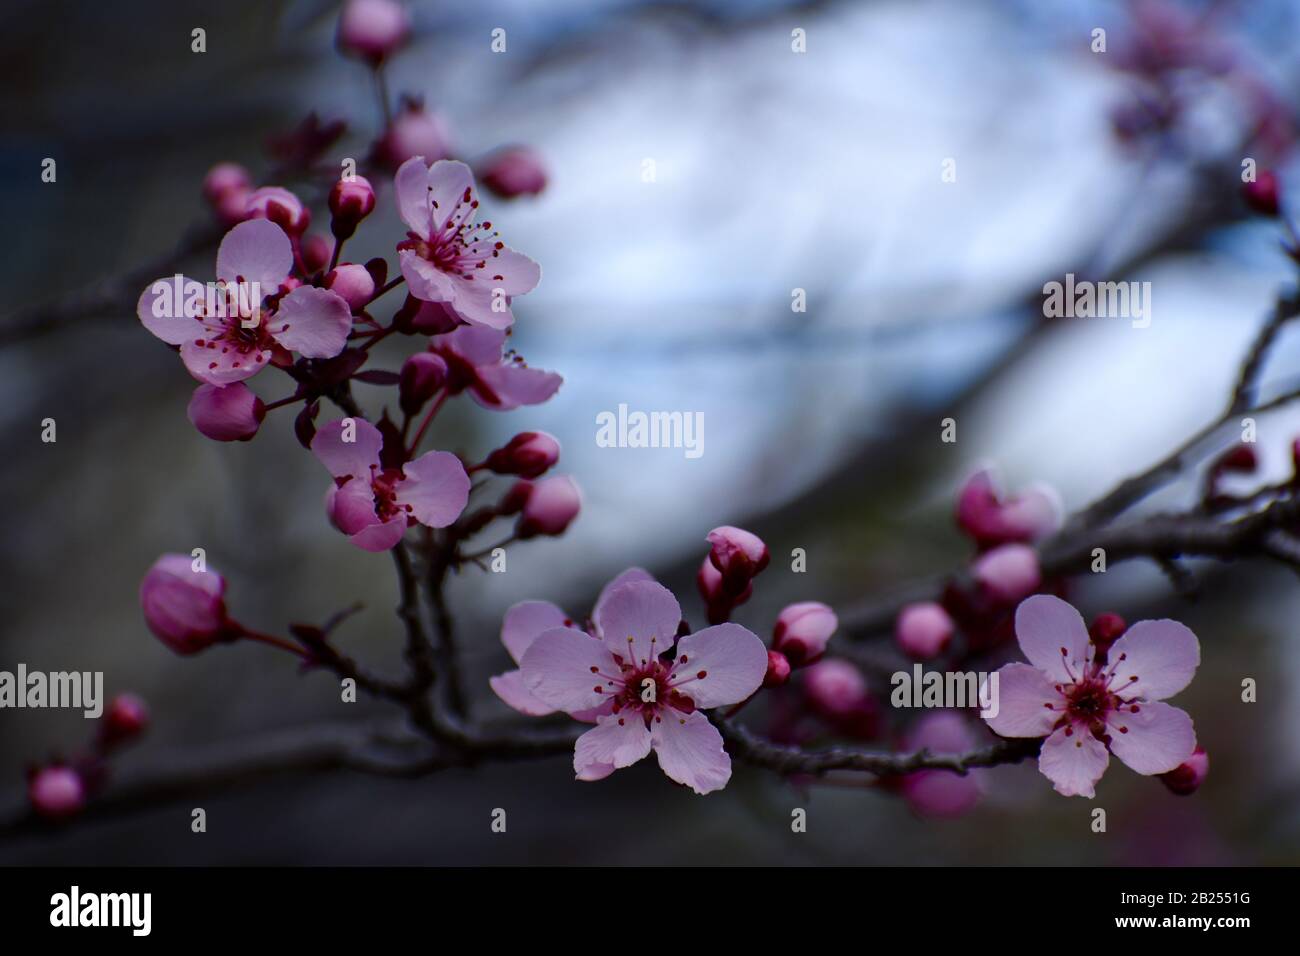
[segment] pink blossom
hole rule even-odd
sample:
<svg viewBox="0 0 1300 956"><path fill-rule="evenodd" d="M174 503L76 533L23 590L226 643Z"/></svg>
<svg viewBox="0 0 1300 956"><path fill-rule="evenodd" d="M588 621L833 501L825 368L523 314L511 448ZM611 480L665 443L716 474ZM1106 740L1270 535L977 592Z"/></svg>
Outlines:
<svg viewBox="0 0 1300 956"><path fill-rule="evenodd" d="M188 555L172 553L161 556L147 572L140 585L140 601L146 622L153 633L174 652L184 655L196 653L227 636L231 628L224 603L225 581L221 575L211 570L195 571L193 559Z"/></svg>
<svg viewBox="0 0 1300 956"><path fill-rule="evenodd" d="M431 337L429 349L444 359L448 366L448 388L453 395L466 390L474 400L486 408L503 411L544 402L555 394L564 379L557 373L531 368L517 356L507 356L502 353L507 334L500 330L470 326L462 326L448 333Z"/></svg>
<svg viewBox="0 0 1300 956"><path fill-rule="evenodd" d="M299 236L307 229L311 220L310 209L292 192L282 187L268 186L256 189L248 195L246 210L249 219L266 219L281 227L285 232L292 236Z"/></svg>
<svg viewBox="0 0 1300 956"><path fill-rule="evenodd" d="M331 229L336 238L342 240L351 237L360 221L370 214L375 208L376 200L374 189L365 177L355 176L350 179L341 179L334 184L328 198L328 204L332 214Z"/></svg>
<svg viewBox="0 0 1300 956"><path fill-rule="evenodd" d="M794 667L806 666L820 659L824 653L828 642L838 626L838 618L830 607L820 602L809 601L791 604L784 608L777 617L773 635L773 648L783 654Z"/></svg>
<svg viewBox="0 0 1300 956"><path fill-rule="evenodd" d="M496 194L504 198L515 198L522 195L537 195L545 188L547 181L546 170L538 151L526 146L507 147L492 156L483 168L482 179L484 185Z"/></svg>
<svg viewBox="0 0 1300 956"><path fill-rule="evenodd" d="M574 621L555 605L545 601L525 601L512 606L504 617L500 635L502 642L513 661L518 665L537 637L550 629L575 627ZM521 671L516 669L490 678L490 685L499 698L515 710L530 716L542 716L555 713L556 709L536 698L524 685ZM607 583L599 594L593 608L592 619L584 629L597 638L602 636L597 626L598 611L604 606L613 590L625 584L641 581L655 581L645 569L634 567L626 570ZM569 714L587 722L596 721L590 712L579 711ZM612 713L612 706L602 706L596 713Z"/></svg>
<svg viewBox="0 0 1300 956"><path fill-rule="evenodd" d="M612 704L612 712L597 718L597 726L580 737L575 746L574 770L581 780L634 764L654 750L664 774L702 794L723 788L730 778L731 765L720 734L701 711L745 700L760 687L767 669L767 652L759 638L738 624L722 624L676 639L682 612L671 592L653 581L636 581L615 587L594 614L602 638L572 628L556 627L539 634L523 656L520 667L525 687L546 705L565 711L581 711Z"/></svg>
<svg viewBox="0 0 1300 956"><path fill-rule="evenodd" d="M1036 552L1031 546L1020 544L1006 544L995 548L980 556L972 566L972 574L987 594L997 601L1010 606L1034 592L1042 582L1041 573Z"/></svg>
<svg viewBox="0 0 1300 956"><path fill-rule="evenodd" d="M711 530L705 539L711 544L710 560L722 575L724 586L733 591L740 591L767 566L770 556L766 544L757 536L743 529L731 526L721 526Z"/></svg>
<svg viewBox="0 0 1300 956"><path fill-rule="evenodd" d="M359 312L368 305L375 292L374 278L364 265L356 263L342 263L328 273L324 280L324 287L343 298L353 312Z"/></svg>
<svg viewBox="0 0 1300 956"><path fill-rule="evenodd" d="M181 358L188 371L199 381L219 387L248 379L274 358L287 364L291 350L309 358L331 358L343 350L352 324L351 310L345 300L329 290L300 285L283 294L294 259L289 238L280 227L264 220L239 223L226 234L217 252L216 277L245 300L242 308L218 308L215 314L207 314L208 304L201 295L190 296L189 287L203 288L182 276L157 280L139 298L137 313L144 327L163 341L180 347ZM263 300L249 301L255 288Z"/></svg>
<svg viewBox="0 0 1300 956"><path fill-rule="evenodd" d="M981 776L985 771L974 770L964 776L945 770L923 770L906 775L901 782L902 794L912 811L923 817L949 818L960 816L975 806L982 792ZM926 750L935 755L950 755L968 752L976 746L976 739L968 720L955 711L946 710L926 713L905 738L906 749L910 751Z"/></svg>
<svg viewBox="0 0 1300 956"><path fill-rule="evenodd" d="M504 330L513 323L510 298L530 291L540 282L540 267L534 261L504 245L488 220L475 226L474 220L479 203L475 196L473 176L468 166L458 161L439 160L427 169L423 157L416 156L402 164L395 177L400 216L410 228L409 239L398 245L400 266L412 295L421 300L443 303L466 323Z"/></svg>
<svg viewBox="0 0 1300 956"><path fill-rule="evenodd" d="M343 419L323 425L311 440L311 450L335 478L327 494L326 507L332 523L360 548L374 552L389 550L399 542L408 526L417 523L433 528L447 527L459 517L467 503L470 481L457 455L433 450L397 468L382 467L380 453L385 441L379 429L363 419Z"/></svg>
<svg viewBox="0 0 1300 956"><path fill-rule="evenodd" d="M556 463L560 455L560 446L557 439L545 432L530 431L517 434L505 445L491 452L485 461L486 468L498 474L515 475L528 479L536 479Z"/></svg>
<svg viewBox="0 0 1300 956"><path fill-rule="evenodd" d="M188 418L204 436L217 441L246 441L255 436L265 415L265 407L261 400L241 381L225 386L202 384L196 388L187 409Z"/></svg>
<svg viewBox="0 0 1300 956"><path fill-rule="evenodd" d="M993 471L985 468L970 477L959 492L956 515L958 524L982 548L1008 543L1036 541L1058 530L1063 520L1063 509L1059 496L1053 488L1041 483L1030 485L1014 496L1005 496L998 490Z"/></svg>
<svg viewBox="0 0 1300 956"><path fill-rule="evenodd" d="M541 535L556 536L563 533L580 512L582 501L581 493L575 481L568 476L553 476L533 483L527 494L516 529L516 536L525 539Z"/></svg>
<svg viewBox="0 0 1300 956"><path fill-rule="evenodd" d="M1172 772L1193 754L1196 742L1192 721L1184 711L1162 702L1188 685L1200 661L1199 642L1187 627L1173 620L1138 621L1102 655L1090 641L1083 619L1071 605L1055 597L1040 594L1021 603L1015 615L1016 638L1029 663L1010 663L999 670L999 713L985 720L993 730L1004 737L1046 737L1039 756L1039 769L1062 795L1094 797L1094 786L1105 771L1112 753L1139 774L1150 775Z"/></svg>
<svg viewBox="0 0 1300 956"><path fill-rule="evenodd" d="M831 659L822 661L808 668L803 677L803 687L810 704L818 713L834 722L850 720L860 714L874 709L866 682L859 669L849 662L841 659Z"/></svg>
<svg viewBox="0 0 1300 956"><path fill-rule="evenodd" d="M224 223L231 226L248 218L247 202L251 189L251 179L246 169L238 164L226 162L214 165L205 177L202 188L203 195L219 219Z"/></svg>
<svg viewBox="0 0 1300 956"><path fill-rule="evenodd" d="M954 631L954 622L941 605L935 602L920 602L905 606L900 612L896 622L895 635L897 645L906 654L916 660L931 660L943 652L951 641Z"/></svg>
<svg viewBox="0 0 1300 956"><path fill-rule="evenodd" d="M399 400L402 411L409 416L414 416L446 383L448 376L448 365L441 356L428 352L421 352L408 357L404 362L399 373Z"/></svg>
<svg viewBox="0 0 1300 956"><path fill-rule="evenodd" d="M340 50L365 60L373 65L378 65L405 43L409 35L410 25L408 15L403 5L395 0L348 0L340 16L337 35L337 43Z"/></svg>
<svg viewBox="0 0 1300 956"><path fill-rule="evenodd" d="M85 803L86 795L84 783L75 770L65 766L51 766L42 768L33 775L28 786L28 795L33 808L40 816L54 820L61 820L72 816L81 810Z"/></svg>
<svg viewBox="0 0 1300 956"><path fill-rule="evenodd" d="M1176 768L1162 775L1162 780L1171 792L1180 795L1189 795L1197 791L1208 775L1209 763L1208 755L1202 747L1197 746L1190 757Z"/></svg>
<svg viewBox="0 0 1300 956"><path fill-rule="evenodd" d="M431 162L447 158L451 153L450 144L450 133L447 122L440 114L426 112L420 104L407 101L374 147L374 159L387 168L395 170L413 157L421 157Z"/></svg>

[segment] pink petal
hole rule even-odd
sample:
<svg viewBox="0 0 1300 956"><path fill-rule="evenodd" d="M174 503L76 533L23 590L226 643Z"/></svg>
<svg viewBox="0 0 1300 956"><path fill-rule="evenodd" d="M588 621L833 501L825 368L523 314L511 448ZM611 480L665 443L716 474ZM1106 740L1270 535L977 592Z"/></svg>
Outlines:
<svg viewBox="0 0 1300 956"><path fill-rule="evenodd" d="M1181 623L1167 619L1138 621L1112 645L1108 653L1108 660L1113 666L1114 677L1110 683L1111 688L1124 699L1144 698L1148 700L1161 700L1177 694L1189 684L1200 662L1199 642L1193 632Z"/></svg>
<svg viewBox="0 0 1300 956"><path fill-rule="evenodd" d="M479 385L470 390L472 397L485 407L497 410L509 410L524 405L535 405L546 401L555 394L564 379L557 373L506 363L493 366L482 367L478 369Z"/></svg>
<svg viewBox="0 0 1300 956"><path fill-rule="evenodd" d="M537 698L524 686L521 671L513 670L490 678L489 683L492 689L502 701L515 710L529 716L544 716L555 713L554 709Z"/></svg>
<svg viewBox="0 0 1300 956"><path fill-rule="evenodd" d="M475 200L473 175L469 167L462 162L453 160L439 160L432 165L427 176L428 197L431 204L431 219L434 233L440 233L454 213L458 224L472 221L472 214L466 215L467 210L461 208L465 200L467 189L470 203Z"/></svg>
<svg viewBox="0 0 1300 956"><path fill-rule="evenodd" d="M588 782L598 781L607 777L612 774L615 768L612 764L590 764L581 771L577 773L577 779L581 781Z"/></svg>
<svg viewBox="0 0 1300 956"><path fill-rule="evenodd" d="M1195 731L1190 716L1179 708L1159 702L1146 702L1135 705L1137 714L1127 707L1108 716L1107 721L1111 752L1138 774L1150 775L1168 772L1176 768L1190 757L1196 745Z"/></svg>
<svg viewBox="0 0 1300 956"><path fill-rule="evenodd" d="M982 792L978 770L964 776L944 771L921 771L904 776L901 788L909 807L920 816L943 818L960 816L977 804ZM906 737L907 750L925 749L934 754L959 754L975 748L976 740L970 722L954 711L938 711L925 714Z"/></svg>
<svg viewBox="0 0 1300 956"><path fill-rule="evenodd" d="M455 282L452 277L442 271L412 250L402 250L399 254L399 267L411 293L417 299L434 302L450 302L454 299L456 292Z"/></svg>
<svg viewBox="0 0 1300 956"><path fill-rule="evenodd" d="M326 510L332 524L344 534L353 535L373 525L381 524L376 511L374 494L371 485L363 479L351 479L341 486L331 484L326 494Z"/></svg>
<svg viewBox="0 0 1300 956"><path fill-rule="evenodd" d="M348 442L343 441L345 419L329 422L318 430L311 443L311 450L334 477L358 476L369 484L372 466L378 466L383 439L378 429L362 418L350 419L355 424L354 441Z"/></svg>
<svg viewBox="0 0 1300 956"><path fill-rule="evenodd" d="M1067 736L1067 728L1058 729L1044 742L1038 761L1040 771L1053 782L1055 791L1066 796L1080 795L1092 799L1095 795L1095 784L1105 772L1109 759L1106 747L1082 726Z"/></svg>
<svg viewBox="0 0 1300 956"><path fill-rule="evenodd" d="M494 291L495 287L489 279L472 276L468 278L453 276L451 305L456 313L465 321L474 325L499 330L507 329L513 324L514 318L508 303L504 302L501 306L496 305L499 300Z"/></svg>
<svg viewBox="0 0 1300 956"><path fill-rule="evenodd" d="M675 652L676 661L670 674L670 685L690 697L698 708L706 709L741 702L754 693L762 683L767 670L768 656L763 642L749 630L735 623L723 623L683 637L678 643Z"/></svg>
<svg viewBox="0 0 1300 956"><path fill-rule="evenodd" d="M1036 483L1027 487L1016 496L1002 506L1000 517L1008 533L1024 540L1038 540L1058 530L1063 522L1064 510L1059 494L1052 486L1041 483Z"/></svg>
<svg viewBox="0 0 1300 956"><path fill-rule="evenodd" d="M1091 658L1092 650L1086 625L1077 610L1065 601L1051 595L1035 595L1022 602L1015 613L1015 630L1021 650L1029 661L1056 683L1073 683L1084 671L1085 665Z"/></svg>
<svg viewBox="0 0 1300 956"><path fill-rule="evenodd" d="M655 581L654 577L650 573L639 567L631 567L622 572L604 586L599 593L592 611L592 620L598 620L610 593L615 589L625 584L641 581ZM602 636L598 628L597 629L597 636Z"/></svg>
<svg viewBox="0 0 1300 956"><path fill-rule="evenodd" d="M680 605L670 591L652 580L628 583L612 590L602 606L595 624L607 647L625 660L646 663L672 648L681 619Z"/></svg>
<svg viewBox="0 0 1300 956"><path fill-rule="evenodd" d="M572 624L563 610L548 602L540 601L525 601L513 605L505 614L501 630L501 641L517 665L538 635L550 629L565 627Z"/></svg>
<svg viewBox="0 0 1300 956"><path fill-rule="evenodd" d="M181 344L180 353L183 363L192 376L202 382L218 386L227 386L250 378L268 364L271 356L270 350L244 351L229 347L223 340L213 343L208 339L195 339ZM197 341L204 341L206 345L198 346Z"/></svg>
<svg viewBox="0 0 1300 956"><path fill-rule="evenodd" d="M1028 664L1011 663L998 670L997 716L984 718L990 729L1004 737L1041 737L1049 734L1062 713L1064 698L1044 672Z"/></svg>
<svg viewBox="0 0 1300 956"><path fill-rule="evenodd" d="M520 662L525 687L546 704L567 712L594 708L604 703L610 689L610 676L620 674L619 667L601 641L573 628L557 628L547 631L537 637Z"/></svg>
<svg viewBox="0 0 1300 956"><path fill-rule="evenodd" d="M208 333L203 322L196 317L185 314L185 290L187 285L194 281L181 277L179 281L182 301L178 303L174 294L177 282L173 276L157 280L144 290L137 303L137 316L147 330L166 343L173 345L181 345Z"/></svg>
<svg viewBox="0 0 1300 956"><path fill-rule="evenodd" d="M539 284L541 276L540 266L532 259L508 247L496 251L496 255L489 260L486 271L490 273L489 283L492 289L500 288L505 295L510 296L522 295L529 292Z"/></svg>
<svg viewBox="0 0 1300 956"><path fill-rule="evenodd" d="M391 549L403 538L407 525L405 518L399 515L385 522L372 525L356 533L349 536L349 540L358 547L370 552L382 552Z"/></svg>
<svg viewBox="0 0 1300 956"><path fill-rule="evenodd" d="M574 768L579 779L583 779L584 773L592 766L602 767L607 765L616 769L626 767L646 757L651 749L651 734L640 714L625 712L625 716L611 715L601 717L594 728L581 735L575 743Z"/></svg>
<svg viewBox="0 0 1300 956"><path fill-rule="evenodd" d="M687 716L669 707L663 709L651 726L652 742L660 767L668 777L691 788L698 794L706 794L724 788L731 776L731 762L723 747L723 742L719 733L702 712L696 711Z"/></svg>
<svg viewBox="0 0 1300 956"><path fill-rule="evenodd" d="M428 239L430 226L428 183L428 169L422 156L415 156L405 161L398 169L395 176L395 191L400 217L420 239Z"/></svg>
<svg viewBox="0 0 1300 956"><path fill-rule="evenodd" d="M395 497L398 506L409 506L418 521L428 527L441 528L452 524L464 510L468 499L470 481L462 463L456 455L448 452L433 451L425 454L403 466L404 479L396 484Z"/></svg>
<svg viewBox="0 0 1300 956"><path fill-rule="evenodd" d="M281 228L268 220L260 219L239 223L226 234L219 247L216 265L217 277L228 282L239 280L259 283L262 296L274 294L292 269L293 261L292 245L289 238Z"/></svg>
<svg viewBox="0 0 1300 956"><path fill-rule="evenodd" d="M269 333L282 346L307 358L328 358L339 354L345 346L352 327L351 309L346 301L335 292L309 286L300 286L292 291L280 302L275 314L266 319Z"/></svg>
<svg viewBox="0 0 1300 956"><path fill-rule="evenodd" d="M471 365L476 367L499 364L501 360L506 334L500 330L468 326L463 326L434 340L435 346L448 348Z"/></svg>

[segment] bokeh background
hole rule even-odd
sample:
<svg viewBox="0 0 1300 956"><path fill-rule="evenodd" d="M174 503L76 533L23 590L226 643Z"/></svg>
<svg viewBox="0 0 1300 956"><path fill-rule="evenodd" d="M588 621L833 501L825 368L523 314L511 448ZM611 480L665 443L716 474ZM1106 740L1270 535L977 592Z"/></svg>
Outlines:
<svg viewBox="0 0 1300 956"><path fill-rule="evenodd" d="M419 95L448 121L456 154L473 159L504 143L531 143L547 158L551 182L539 198L485 202L510 244L543 263L542 286L517 304L516 348L566 381L552 403L499 416L459 404L437 424L436 446L483 452L526 427L555 433L587 504L566 537L512 548L508 574L463 574L451 587L480 713L506 716L485 682L509 663L496 635L503 610L522 598L550 598L583 615L600 584L631 563L655 570L700 621L692 580L710 527L740 523L764 535L776 558L738 619L765 637L784 603L812 598L843 605L970 557L951 520L952 494L977 462L996 462L1011 486L1048 480L1073 510L1170 449L1220 411L1247 343L1290 275L1276 223L1252 218L1236 196L1241 157L1289 172L1288 126L1297 106L1299 8L1286 0L1151 5L1077 0L882 0L878 2L489 0L411 4L416 37L388 69L391 90ZM346 651L390 670L400 663L391 562L352 547L324 521L324 474L274 413L254 443L221 446L201 438L184 417L192 379L134 319L134 298L37 330L21 324L29 309L112 279L168 252L206 213L197 187L213 162L233 159L265 173L264 143L313 112L351 124L334 154L362 156L380 128L369 73L334 50L335 2L92 4L11 0L0 14L4 312L0 330L0 510L0 668L104 670L107 693L137 691L153 708L153 729L121 766L156 766L210 746L385 708L339 703L337 683L266 649L237 646L181 660L148 635L137 606L138 579L159 553L205 547L240 619L271 631L365 601L338 639ZM703 799L669 784L650 760L596 785L574 783L567 759L451 771L410 783L347 774L277 781L207 799L208 833L190 833L189 805L0 840L1 863L535 863L1268 864L1300 862L1300 602L1294 576L1269 566L1196 566L1205 593L1189 604L1157 570L1133 563L1076 586L1083 612L1180 617L1201 636L1204 664L1178 703L1193 715L1213 771L1197 796L1183 799L1113 763L1098 792L1110 832L1091 833L1088 802L1058 797L1031 764L987 772L982 803L960 820L918 820L898 798L868 788L800 788L741 765L726 791ZM1042 321L1038 290L1068 272L1152 282L1153 322L1144 330L1121 320ZM82 742L88 724L74 712L0 711L0 791L21 802L22 767ZM596 447L595 416L624 402L634 409L703 411L705 454ZM1179 116L1157 131L1132 128L1144 83L1133 51L1170 49ZM1261 481L1284 477L1300 419L1279 414L1260 423ZM387 190L347 256L390 254L401 230ZM1265 380L1284 384L1300 373L1300 349L1284 339ZM375 366L395 368L412 343L388 342ZM939 419L958 418L959 442L939 443ZM1244 676L1260 681L1259 703L1239 703ZM489 832L492 808L509 810L508 834ZM794 806L809 810L808 833L790 833ZM58 183L39 182L42 158L58 160ZM42 418L58 420L58 443L39 442ZM808 572L791 573L787 554L806 548ZM207 29L207 53L189 51L193 27ZM206 250L186 265L192 276L211 274ZM507 53L490 51L492 28L507 29ZM1095 27L1107 29L1108 53L1090 52ZM1190 480L1150 506L1186 501ZM791 53L792 29L807 31L807 54ZM790 311L792 289L807 290L807 313Z"/></svg>

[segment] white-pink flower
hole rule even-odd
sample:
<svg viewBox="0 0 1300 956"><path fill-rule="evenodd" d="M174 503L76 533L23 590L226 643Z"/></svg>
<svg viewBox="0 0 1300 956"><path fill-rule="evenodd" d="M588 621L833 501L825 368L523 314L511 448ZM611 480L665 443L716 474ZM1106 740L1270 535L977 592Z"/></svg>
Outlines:
<svg viewBox="0 0 1300 956"><path fill-rule="evenodd" d="M294 260L290 239L278 225L263 219L239 223L228 232L220 244L216 262L216 277L242 299L242 308L218 308L211 310L202 285L182 276L158 280L145 290L138 301L137 314L144 327L163 341L180 347L181 358L188 371L199 381L219 387L248 379L266 366L277 353L284 358L295 351L308 358L330 358L342 352L352 325L351 309L345 300L330 290L301 285L284 294ZM257 301L250 300L255 289Z"/></svg>
<svg viewBox="0 0 1300 956"><path fill-rule="evenodd" d="M409 524L418 523L434 528L447 527L459 517L467 503L470 481L459 458L449 452L431 451L399 467L384 467L380 460L384 437L377 427L362 419L345 419L322 425L311 442L311 450L336 479L327 493L326 507L332 523L361 549L374 552L389 550L400 541Z"/></svg>
<svg viewBox="0 0 1300 956"><path fill-rule="evenodd" d="M1183 710L1161 702L1189 684L1200 662L1199 642L1189 628L1173 620L1140 621L1132 626L1102 655L1091 642L1083 618L1070 604L1053 596L1037 595L1020 603L1014 622L1019 645L1030 663L1010 663L999 670L998 714L985 720L996 733L1006 737L1046 737L1039 756L1039 769L1062 795L1093 797L1095 784L1103 775L1112 753L1139 774L1154 775L1174 770L1191 756L1197 744L1192 720Z"/></svg>
<svg viewBox="0 0 1300 956"><path fill-rule="evenodd" d="M543 704L572 713L608 706L610 713L597 717L597 726L580 737L575 744L574 770L579 779L595 779L637 762L654 750L664 774L702 795L722 788L729 781L732 767L720 734L701 711L743 701L760 687L767 669L767 650L756 635L737 624L725 623L676 639L682 611L669 590L653 581L633 581L611 589L593 616L600 637L569 627L556 627L539 634L523 656L520 668L524 687Z"/></svg>
<svg viewBox="0 0 1300 956"><path fill-rule="evenodd" d="M531 291L541 281L539 264L503 244L489 221L474 224L478 205L472 172L465 163L441 159L428 168L420 155L404 161L396 173L395 182L400 215L410 228L409 239L398 244L400 267L412 295L421 300L445 304L461 321L502 330L514 323L509 304L511 298Z"/></svg>

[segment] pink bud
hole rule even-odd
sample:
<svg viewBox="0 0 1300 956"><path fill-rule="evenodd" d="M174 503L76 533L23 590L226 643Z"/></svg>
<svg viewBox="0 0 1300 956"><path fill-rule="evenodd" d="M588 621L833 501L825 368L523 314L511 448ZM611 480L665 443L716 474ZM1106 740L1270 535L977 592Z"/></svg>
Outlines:
<svg viewBox="0 0 1300 956"><path fill-rule="evenodd" d="M770 557L767 546L760 538L748 531L731 526L721 526L712 530L705 538L712 546L709 557L715 568L721 572L724 589L732 593L738 593L748 586L751 580L767 566Z"/></svg>
<svg viewBox="0 0 1300 956"><path fill-rule="evenodd" d="M489 159L481 174L481 180L485 186L503 198L515 198L521 195L537 195L543 190L547 182L547 174L539 154L530 147L516 146L501 150Z"/></svg>
<svg viewBox="0 0 1300 956"><path fill-rule="evenodd" d="M859 670L849 662L841 659L824 660L809 668L805 674L803 684L810 701L818 711L830 715L842 715L850 713L864 705L869 698L866 682Z"/></svg>
<svg viewBox="0 0 1300 956"><path fill-rule="evenodd" d="M899 788L910 809L920 817L949 818L960 816L974 807L981 796L982 788L978 771L961 775L942 770L924 770L905 775ZM978 742L971 730L968 721L954 710L929 712L921 717L905 737L904 744L908 751L926 750L935 755L961 754L975 748Z"/></svg>
<svg viewBox="0 0 1300 956"><path fill-rule="evenodd" d="M265 405L242 381L226 386L203 384L197 387L189 403L187 411L189 419L204 436L217 441L246 441L255 436L265 415Z"/></svg>
<svg viewBox="0 0 1300 956"><path fill-rule="evenodd" d="M85 803L85 787L79 775L73 769L63 766L52 766L39 769L29 781L28 796L35 812L48 819L59 820L67 819L81 810Z"/></svg>
<svg viewBox="0 0 1300 956"><path fill-rule="evenodd" d="M353 263L344 263L329 272L324 281L325 288L335 292L343 298L354 312L364 309L374 295L375 291L374 279L364 265Z"/></svg>
<svg viewBox="0 0 1300 956"><path fill-rule="evenodd" d="M426 112L421 106L408 103L393 120L381 138L375 145L375 160L395 170L406 160L420 155L427 164L450 156L450 133L445 120L439 115Z"/></svg>
<svg viewBox="0 0 1300 956"><path fill-rule="evenodd" d="M989 551L976 560L972 569L975 578L990 596L1006 604L1014 604L1033 593L1041 583L1041 573L1036 552L1031 546L1020 544L1006 544Z"/></svg>
<svg viewBox="0 0 1300 956"><path fill-rule="evenodd" d="M447 380L448 368L446 361L441 356L428 352L414 354L406 359L400 371L399 394L400 407L405 415L413 416L441 389Z"/></svg>
<svg viewBox="0 0 1300 956"><path fill-rule="evenodd" d="M141 735L148 726L149 716L148 709L143 700L133 694L122 694L112 699L105 714L100 733L102 746L110 747L129 741Z"/></svg>
<svg viewBox="0 0 1300 956"><path fill-rule="evenodd" d="M358 224L374 210L376 204L375 193L369 181L363 177L357 176L350 180L341 179L332 186L328 201L332 216L331 228L337 239L346 239L353 235Z"/></svg>
<svg viewBox="0 0 1300 956"><path fill-rule="evenodd" d="M954 622L941 605L934 602L923 602L906 605L900 612L896 622L895 635L897 646L911 658L918 660L931 660L945 651L951 640L954 632Z"/></svg>
<svg viewBox="0 0 1300 956"><path fill-rule="evenodd" d="M956 516L959 525L982 549L1004 543L1036 541L1059 529L1063 519L1063 509L1058 495L1051 487L1041 483L1029 486L1015 496L1004 496L998 491L992 470L985 469L974 474L964 484L958 494Z"/></svg>
<svg viewBox="0 0 1300 956"><path fill-rule="evenodd" d="M519 513L529 501L534 488L534 482L526 480L520 480L515 482L498 503L495 509L496 513L501 516L508 516Z"/></svg>
<svg viewBox="0 0 1300 956"><path fill-rule="evenodd" d="M1124 619L1116 614L1107 612L1098 615L1093 621L1089 629L1090 639L1100 652L1107 650L1127 629L1127 625Z"/></svg>
<svg viewBox="0 0 1300 956"><path fill-rule="evenodd" d="M154 634L174 652L184 655L197 653L226 636L230 628L223 599L226 583L220 574L210 570L194 571L191 557L181 554L165 554L158 559L145 575L140 587L140 599L146 622Z"/></svg>
<svg viewBox="0 0 1300 956"><path fill-rule="evenodd" d="M1189 759L1173 770L1160 775L1163 782L1174 793L1180 795L1190 795L1200 787L1208 775L1208 755L1202 747L1197 745Z"/></svg>
<svg viewBox="0 0 1300 956"><path fill-rule="evenodd" d="M734 594L725 588L722 574L714 565L710 556L706 556L703 560L696 579L697 587L706 606L706 616L711 625L723 623L727 621L735 607L746 602L752 596L753 588L751 582L738 594Z"/></svg>
<svg viewBox="0 0 1300 956"><path fill-rule="evenodd" d="M524 432L515 436L504 446L493 451L487 458L485 464L492 471L498 474L512 474L528 479L537 478L557 462L560 454L560 446L557 439L545 432Z"/></svg>
<svg viewBox="0 0 1300 956"><path fill-rule="evenodd" d="M768 658L768 665L763 681L762 686L766 688L773 688L785 684L788 680L792 669L790 661L783 654L776 650L769 650L767 654Z"/></svg>
<svg viewBox="0 0 1300 956"><path fill-rule="evenodd" d="M223 196L231 192L247 193L251 188L251 179L247 170L241 165L231 162L222 162L213 166L205 176L202 187L203 196L214 208Z"/></svg>
<svg viewBox="0 0 1300 956"><path fill-rule="evenodd" d="M332 239L319 234L311 234L303 237L301 241L301 253L305 272L309 275L322 271L332 259L334 248L334 243ZM291 278L288 283L299 281Z"/></svg>
<svg viewBox="0 0 1300 956"><path fill-rule="evenodd" d="M247 198L247 213L249 218L262 218L267 219L284 229L290 236L301 235L309 225L311 217L310 212L294 194L288 190L278 186L266 186L253 191Z"/></svg>
<svg viewBox="0 0 1300 956"><path fill-rule="evenodd" d="M777 617L773 637L773 647L784 655L793 667L802 667L813 663L823 656L828 642L838 626L837 617L830 607L820 602L811 601L791 604L784 608Z"/></svg>
<svg viewBox="0 0 1300 956"><path fill-rule="evenodd" d="M540 535L556 536L562 534L581 510L581 494L576 483L569 476L554 476L534 483L524 505L516 530L517 537L524 539Z"/></svg>
<svg viewBox="0 0 1300 956"><path fill-rule="evenodd" d="M1260 170L1253 182L1242 183L1241 194L1244 201L1251 210L1261 215L1275 217L1279 214L1281 205L1280 184L1276 175L1271 170Z"/></svg>
<svg viewBox="0 0 1300 956"><path fill-rule="evenodd" d="M376 66L404 44L409 35L410 25L405 8L394 0L348 0L340 16L336 41L341 52L357 56Z"/></svg>

